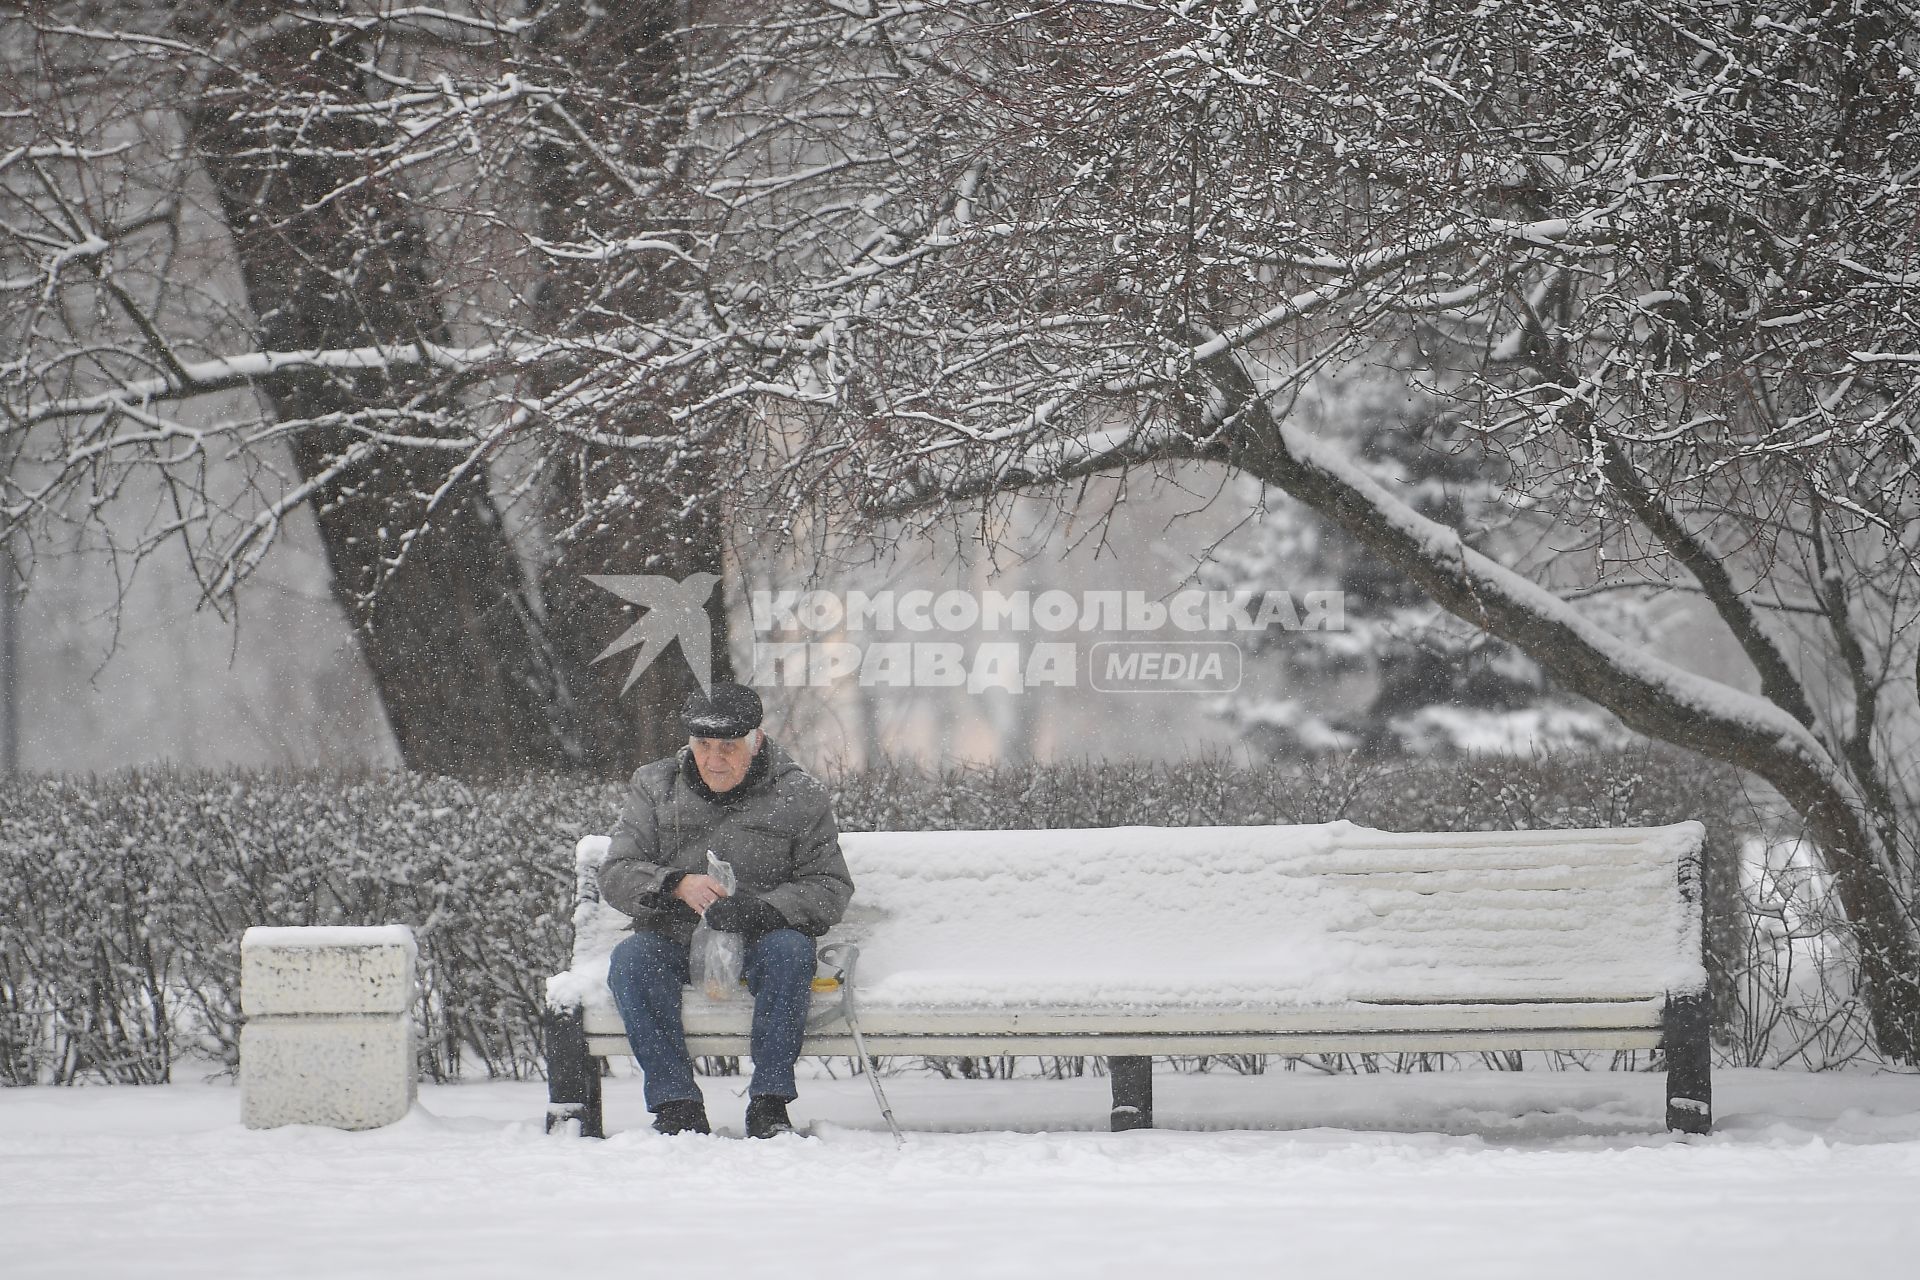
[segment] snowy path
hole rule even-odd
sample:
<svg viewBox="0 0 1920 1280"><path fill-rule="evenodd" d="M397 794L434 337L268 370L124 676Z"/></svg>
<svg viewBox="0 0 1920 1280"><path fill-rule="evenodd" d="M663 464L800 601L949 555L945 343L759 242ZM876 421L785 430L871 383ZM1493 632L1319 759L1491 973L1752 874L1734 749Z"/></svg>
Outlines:
<svg viewBox="0 0 1920 1280"><path fill-rule="evenodd" d="M1179 1276L1234 1267L1253 1278L1316 1267L1315 1280L1352 1276L1755 1277L1905 1274L1920 1250L1920 1076L1830 1077L1726 1071L1718 1077L1721 1132L1684 1142L1657 1132L1661 1078L1652 1075L1172 1076L1156 1077L1161 1122L1200 1130L1105 1134L1105 1081L954 1081L902 1076L888 1086L910 1141L896 1153L861 1081L810 1081L795 1118L819 1121L821 1138L760 1143L658 1138L645 1130L636 1080L610 1081L606 1143L546 1139L538 1130L544 1086L483 1084L423 1089L421 1109L397 1127L359 1135L307 1128L252 1133L239 1127L236 1091L221 1085L148 1089L0 1090L0 1275L27 1277L529 1277L573 1266L625 1277ZM738 1131L740 1103L722 1081L707 1082L715 1120Z"/></svg>

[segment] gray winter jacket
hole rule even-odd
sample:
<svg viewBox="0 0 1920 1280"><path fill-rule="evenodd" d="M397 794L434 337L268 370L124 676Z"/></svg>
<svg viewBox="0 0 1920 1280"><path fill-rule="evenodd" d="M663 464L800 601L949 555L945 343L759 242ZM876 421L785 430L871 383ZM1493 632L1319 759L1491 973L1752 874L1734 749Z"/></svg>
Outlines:
<svg viewBox="0 0 1920 1280"><path fill-rule="evenodd" d="M778 745L764 742L768 765L719 799L709 799L689 782L689 749L636 770L599 877L602 898L641 927L689 944L697 919L691 909L662 893L663 883L674 871L705 874L708 850L732 865L740 891L754 894L779 911L792 927L816 937L840 921L853 892L826 790Z"/></svg>

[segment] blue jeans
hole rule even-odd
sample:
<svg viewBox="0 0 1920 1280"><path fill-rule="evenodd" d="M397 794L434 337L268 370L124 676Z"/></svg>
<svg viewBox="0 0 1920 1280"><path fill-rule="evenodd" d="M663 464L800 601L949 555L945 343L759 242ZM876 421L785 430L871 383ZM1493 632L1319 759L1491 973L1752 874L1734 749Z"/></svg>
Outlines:
<svg viewBox="0 0 1920 1280"><path fill-rule="evenodd" d="M667 1103L701 1098L685 1043L681 1011L682 988L689 980L690 949L649 930L637 929L613 949L608 982L643 1074L645 1106L654 1113ZM779 928L747 945L745 974L754 1002L750 1047L754 1067L749 1093L793 1100L797 1095L793 1073L803 1040L815 967L814 942L796 929Z"/></svg>

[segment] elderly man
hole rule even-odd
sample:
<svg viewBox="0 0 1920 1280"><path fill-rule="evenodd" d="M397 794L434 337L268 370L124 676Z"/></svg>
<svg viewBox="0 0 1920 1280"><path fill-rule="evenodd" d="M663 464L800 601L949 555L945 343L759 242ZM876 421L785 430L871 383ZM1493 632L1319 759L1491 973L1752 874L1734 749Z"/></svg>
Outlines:
<svg viewBox="0 0 1920 1280"><path fill-rule="evenodd" d="M754 1002L750 1049L754 1067L745 1124L749 1137L764 1138L792 1131L785 1105L796 1097L794 1068L802 1043L814 969L814 939L839 921L853 892L826 789L761 732L762 706L758 695L742 685L721 682L690 695L681 716L690 741L674 756L636 770L599 879L604 900L634 918L634 930L613 952L608 980L644 1078L645 1101L661 1134L711 1131L684 1040L680 995L689 978L689 944L698 921L746 941L745 977ZM732 865L738 888L732 895L706 871L708 851Z"/></svg>

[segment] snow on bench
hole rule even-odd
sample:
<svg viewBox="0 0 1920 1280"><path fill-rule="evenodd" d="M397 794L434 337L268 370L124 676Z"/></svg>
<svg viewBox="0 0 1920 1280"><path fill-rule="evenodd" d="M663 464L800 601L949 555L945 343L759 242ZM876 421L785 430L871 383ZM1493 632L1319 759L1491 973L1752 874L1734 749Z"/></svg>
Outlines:
<svg viewBox="0 0 1920 1280"><path fill-rule="evenodd" d="M870 1055L1106 1055L1114 1060L1115 1128L1151 1124L1151 1055L1667 1048L1669 1127L1706 1133L1711 1123L1699 870L1702 826L1533 832L1388 833L1341 822L1308 826L843 833L842 845L857 888L845 921L822 941L857 944L857 1016ZM548 982L551 1125L578 1119L584 1133L599 1133L599 1072L590 1058L630 1054L606 981L609 954L631 922L599 899L596 877L608 840L594 835L580 841L573 964ZM751 1006L746 996L716 1001L690 988L682 1005L691 1053L745 1054ZM851 1057L856 1051L837 994L817 994L806 1054Z"/></svg>

